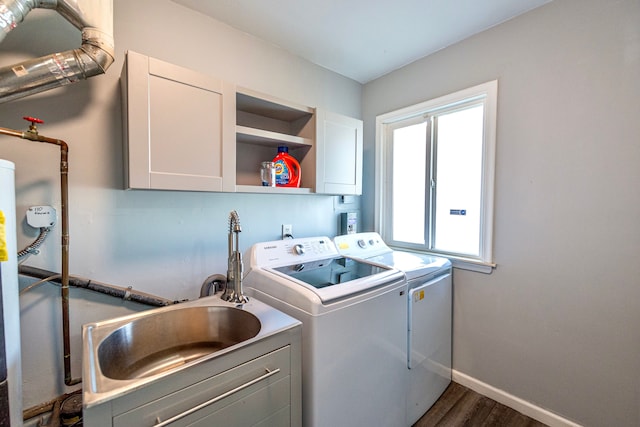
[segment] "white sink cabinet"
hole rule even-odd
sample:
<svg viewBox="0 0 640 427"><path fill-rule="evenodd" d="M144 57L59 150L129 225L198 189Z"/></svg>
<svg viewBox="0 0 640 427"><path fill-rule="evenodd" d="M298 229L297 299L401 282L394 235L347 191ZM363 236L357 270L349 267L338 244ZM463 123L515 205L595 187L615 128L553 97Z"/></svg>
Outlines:
<svg viewBox="0 0 640 427"><path fill-rule="evenodd" d="M268 193L360 195L362 191L363 121L320 109L291 102L235 85L213 77L129 51L121 78L123 101L126 188L131 189L147 189ZM278 187L262 187L259 174L260 163L274 158L280 145L289 146L289 153L300 162L302 170L302 183L300 188Z"/></svg>

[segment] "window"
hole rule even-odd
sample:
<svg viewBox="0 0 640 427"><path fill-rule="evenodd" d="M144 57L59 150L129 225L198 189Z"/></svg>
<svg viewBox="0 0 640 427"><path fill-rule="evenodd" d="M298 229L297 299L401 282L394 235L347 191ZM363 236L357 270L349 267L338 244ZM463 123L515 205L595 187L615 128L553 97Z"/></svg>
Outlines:
<svg viewBox="0 0 640 427"><path fill-rule="evenodd" d="M494 81L379 116L376 121L376 226L387 243L393 247L439 254L451 258L455 266L488 272L493 268L492 248L493 200L497 83Z"/></svg>

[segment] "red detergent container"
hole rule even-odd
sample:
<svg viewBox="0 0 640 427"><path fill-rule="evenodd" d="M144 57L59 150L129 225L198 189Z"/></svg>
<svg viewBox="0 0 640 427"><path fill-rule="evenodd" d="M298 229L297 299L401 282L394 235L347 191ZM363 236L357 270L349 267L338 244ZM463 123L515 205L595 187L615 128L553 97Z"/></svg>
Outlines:
<svg viewBox="0 0 640 427"><path fill-rule="evenodd" d="M276 187L300 187L301 179L301 166L295 158L288 154L288 147L284 146L278 146L278 154L274 157L273 162L275 163L276 177Z"/></svg>

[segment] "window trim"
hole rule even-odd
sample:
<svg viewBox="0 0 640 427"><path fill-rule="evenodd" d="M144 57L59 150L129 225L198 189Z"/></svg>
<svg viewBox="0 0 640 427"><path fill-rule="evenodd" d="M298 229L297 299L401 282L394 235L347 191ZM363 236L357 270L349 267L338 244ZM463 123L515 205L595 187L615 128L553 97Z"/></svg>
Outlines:
<svg viewBox="0 0 640 427"><path fill-rule="evenodd" d="M387 174L387 162L390 156L391 144L385 142L390 139L387 133L392 126L388 126L396 122L442 112L450 108L484 98L485 111L484 122L484 137L482 179L482 205L480 247L480 257L468 257L454 256L438 252L427 253L449 257L455 267L488 273L496 266L493 259L494 190L495 178L495 156L497 112L497 79L485 83L380 115L376 117L375 148L375 170L374 223L375 227L386 241L389 233L387 211L383 208L389 205L390 201L385 199L390 195L390 180ZM403 248L399 249L417 252L414 248Z"/></svg>

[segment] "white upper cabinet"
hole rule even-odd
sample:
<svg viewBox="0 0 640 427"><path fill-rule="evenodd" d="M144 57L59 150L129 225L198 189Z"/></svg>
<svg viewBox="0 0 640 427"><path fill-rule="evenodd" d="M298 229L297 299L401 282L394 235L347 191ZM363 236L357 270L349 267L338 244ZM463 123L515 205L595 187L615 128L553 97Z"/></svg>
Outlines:
<svg viewBox="0 0 640 427"><path fill-rule="evenodd" d="M320 109L316 109L316 155L317 159L316 182L315 192L327 194L358 195L362 193L363 134L363 121Z"/></svg>
<svg viewBox="0 0 640 427"><path fill-rule="evenodd" d="M362 190L363 121L244 89L211 76L133 52L128 51L121 77L123 100L123 117L126 188L135 189L306 194L310 193L350 195L360 195ZM280 145L288 146L290 154L300 162L302 175L300 188L262 186L259 173L261 162L273 160Z"/></svg>
<svg viewBox="0 0 640 427"><path fill-rule="evenodd" d="M126 188L138 189L188 190L195 191L233 191L235 186L233 166L227 163L235 154L233 143L235 136L233 127L228 124L235 122L235 99L233 86L216 78L133 52L129 50L121 78L123 105L126 170Z"/></svg>

